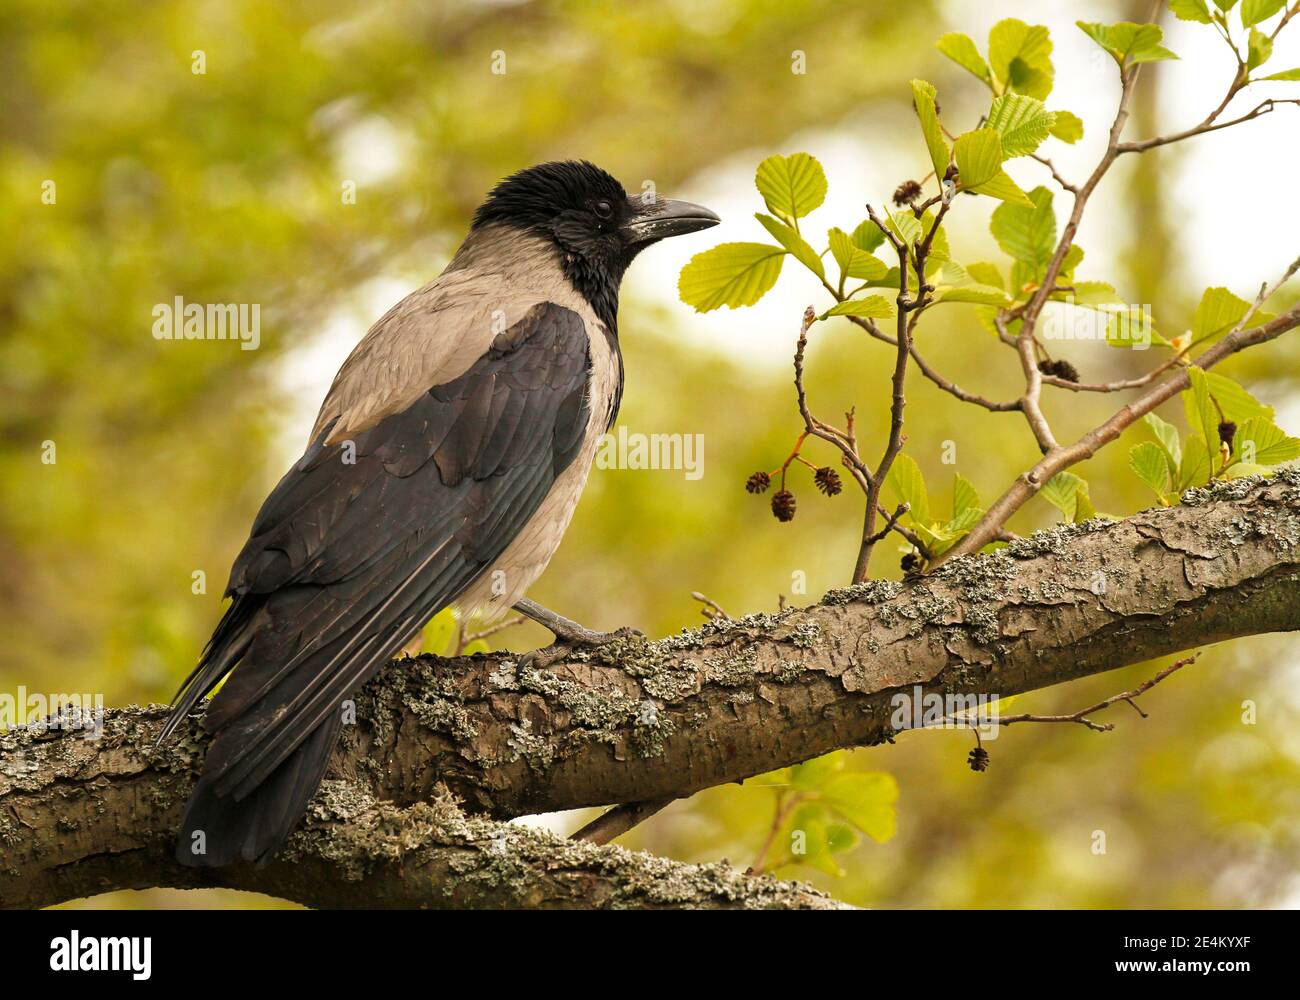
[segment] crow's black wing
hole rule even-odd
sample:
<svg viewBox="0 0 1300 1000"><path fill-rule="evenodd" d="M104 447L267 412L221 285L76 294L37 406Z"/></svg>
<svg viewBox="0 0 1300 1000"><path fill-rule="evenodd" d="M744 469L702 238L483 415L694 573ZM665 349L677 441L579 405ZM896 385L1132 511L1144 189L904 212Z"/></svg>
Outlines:
<svg viewBox="0 0 1300 1000"><path fill-rule="evenodd" d="M410 407L343 441L327 446L328 428L283 478L259 511L251 537L234 564L228 593L235 599L179 695L168 731L233 668L229 679L209 705L204 727L214 733L198 791L227 802L243 800L275 775L281 788L253 821L284 838L286 798L294 800L291 828L323 773L324 758L305 763L288 758L326 723L333 724L340 703L410 639L434 613L454 600L498 557L538 508L551 486L579 451L590 416L586 392L590 364L586 328L579 314L553 303L540 303L494 341L488 352L460 377L431 389ZM240 829L250 842L242 856L262 856L268 831ZM214 820L216 802L199 808L192 800L191 810ZM325 743L324 759L334 743L317 737L306 745Z"/></svg>

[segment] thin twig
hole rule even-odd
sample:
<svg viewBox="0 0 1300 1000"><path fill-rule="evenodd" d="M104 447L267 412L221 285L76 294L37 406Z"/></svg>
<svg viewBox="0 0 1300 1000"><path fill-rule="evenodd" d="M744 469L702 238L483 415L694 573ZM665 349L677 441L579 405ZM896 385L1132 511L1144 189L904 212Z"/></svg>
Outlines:
<svg viewBox="0 0 1300 1000"><path fill-rule="evenodd" d="M883 527L881 528L871 536L870 541L874 543L883 539L890 531L894 529L899 519L910 510L910 504L905 502L899 505L893 512L887 516L887 520Z"/></svg>
<svg viewBox="0 0 1300 1000"><path fill-rule="evenodd" d="M841 452L845 464L860 482L865 482L869 489L872 480L872 473L858 455L851 424L844 433L816 418L811 412L804 383L805 361L809 330L817 318L813 306L808 306L803 316L797 341L794 362L795 384L799 411L804 421L805 433L831 443Z"/></svg>
<svg viewBox="0 0 1300 1000"><path fill-rule="evenodd" d="M1113 724L1092 722L1088 717L1118 702L1127 702L1145 719L1146 715L1136 704L1136 698L1148 691L1174 673L1195 662L1200 657L1199 652L1176 661L1160 671L1154 676L1131 690L1114 695L1079 711L1068 715L1040 715L1024 714L989 720L993 724L1004 726L1025 722L1058 723L1076 723L1098 732L1106 732L1115 729Z"/></svg>
<svg viewBox="0 0 1300 1000"><path fill-rule="evenodd" d="M961 401L974 404L993 412L1010 412L1019 410L1019 400L995 401L965 389L939 373L923 356L914 341L909 346L909 355L923 375L938 387ZM843 317L864 331L873 338L892 347L897 347L897 339L881 330L871 318L847 315ZM823 285L839 303L850 297L841 294L831 285L823 279Z"/></svg>
<svg viewBox="0 0 1300 1000"><path fill-rule="evenodd" d="M463 621L458 625L457 644L454 656L458 656L471 644L476 641L484 640L510 627L523 623L527 619L522 615L518 615L493 624L475 632L470 633L466 631L468 621Z"/></svg>
<svg viewBox="0 0 1300 1000"><path fill-rule="evenodd" d="M610 809L571 835L570 839L586 841L598 845L607 844L675 801L675 797L663 798L623 804Z"/></svg>
<svg viewBox="0 0 1300 1000"><path fill-rule="evenodd" d="M805 797L799 793L790 794L782 791L777 798L772 822L767 835L748 870L749 874L757 875L764 871L771 849L786 819Z"/></svg>
<svg viewBox="0 0 1300 1000"><path fill-rule="evenodd" d="M1079 191L1078 186L1071 183L1064 179L1050 159L1036 154L1029 154L1031 158L1048 168L1053 178L1061 188L1077 196Z"/></svg>
<svg viewBox="0 0 1300 1000"><path fill-rule="evenodd" d="M724 620L731 620L731 616L716 602L700 592L694 590L690 596L704 606L700 609L702 615L711 620L716 618L720 618Z"/></svg>
<svg viewBox="0 0 1300 1000"><path fill-rule="evenodd" d="M1180 132L1139 141L1132 141L1119 144L1117 150L1119 154L1140 152L1248 122L1273 111L1276 107L1284 105L1300 105L1300 99L1269 99L1262 102L1249 112L1232 120L1217 122L1211 118L1193 127Z"/></svg>
<svg viewBox="0 0 1300 1000"><path fill-rule="evenodd" d="M1054 376L1041 375L1042 384L1078 392L1110 393L1141 388L1149 384L1169 369L1183 363L1185 352L1175 354L1142 376L1105 383L1084 383L1074 382Z"/></svg>
<svg viewBox="0 0 1300 1000"><path fill-rule="evenodd" d="M899 258L899 290L896 300L896 357L892 380L889 438L880 460L871 477L859 551L852 582L859 583L866 579L871 554L879 538L875 526L878 512L880 492L894 461L902 449L907 365L911 355L913 331L917 314L925 308L934 289L928 282L925 272L926 263L936 234L951 204L945 200L940 206L929 229L909 252L908 244L885 225L871 206L867 206L868 215L893 246ZM917 277L917 289L914 297L909 294L908 280L909 266L913 268Z"/></svg>

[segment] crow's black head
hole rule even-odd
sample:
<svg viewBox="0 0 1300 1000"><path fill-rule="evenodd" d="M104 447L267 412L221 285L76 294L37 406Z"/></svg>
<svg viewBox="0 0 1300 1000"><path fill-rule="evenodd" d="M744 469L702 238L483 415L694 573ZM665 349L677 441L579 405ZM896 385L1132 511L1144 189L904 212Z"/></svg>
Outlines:
<svg viewBox="0 0 1300 1000"><path fill-rule="evenodd" d="M666 200L650 195L629 197L621 184L607 172L584 160L543 163L516 173L499 183L474 215L473 230L490 225L507 225L548 239L556 246L564 273L613 330L619 284L627 267L641 250L663 238L693 232L716 225L720 219L708 209L690 203Z"/></svg>

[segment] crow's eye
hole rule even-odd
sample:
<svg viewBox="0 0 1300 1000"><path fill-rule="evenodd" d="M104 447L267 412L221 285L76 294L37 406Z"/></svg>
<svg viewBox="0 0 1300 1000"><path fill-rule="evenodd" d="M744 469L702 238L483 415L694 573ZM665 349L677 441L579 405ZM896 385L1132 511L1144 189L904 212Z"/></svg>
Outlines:
<svg viewBox="0 0 1300 1000"><path fill-rule="evenodd" d="M613 207L609 201L602 200L595 203L593 209L596 215L602 220L607 221L613 217Z"/></svg>

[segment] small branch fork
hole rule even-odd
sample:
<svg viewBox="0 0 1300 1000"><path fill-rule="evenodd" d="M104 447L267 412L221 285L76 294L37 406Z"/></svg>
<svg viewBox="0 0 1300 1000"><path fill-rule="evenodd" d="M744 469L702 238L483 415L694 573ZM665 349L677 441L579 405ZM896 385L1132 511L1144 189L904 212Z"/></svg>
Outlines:
<svg viewBox="0 0 1300 1000"><path fill-rule="evenodd" d="M915 245L909 245L868 205L868 216L895 250L899 261L899 285L896 300L896 333L891 337L881 334L874 323L861 317L849 317L895 347L888 442L874 470L860 456L851 411L847 412L844 432L815 417L809 407L804 379L808 333L817 316L811 306L805 310L794 355L796 398L805 429L796 445L795 454L809 435L829 442L840 451L842 461L866 496L862 534L852 580L855 584L866 580L870 558L876 544L894 530L924 553L925 549L916 535L898 524L906 507L890 512L881 505L881 492L893 463L903 448L906 373L911 358L932 378L951 387L951 391L970 396L945 380L921 361L914 345L913 334L917 320L931 302L934 288L926 278L925 268L938 229L949 208L948 199L932 199L921 205L914 205L911 210L920 221L929 207L939 204L932 223ZM823 283L839 302L847 300L842 291ZM909 288L909 275L916 274L915 294ZM876 529L879 516L885 517L884 528Z"/></svg>
<svg viewBox="0 0 1300 1000"><path fill-rule="evenodd" d="M1126 702L1144 719L1148 715L1137 705L1136 699L1176 672L1195 662L1200 656L1199 652L1178 660L1163 669L1151 678L1130 690L1119 693L1069 715L1043 715L1023 714L988 720L989 724L1003 727L1026 722L1049 723L1077 723L1097 732L1108 732L1114 729L1114 724L1095 722L1089 717L1119 702Z"/></svg>
<svg viewBox="0 0 1300 1000"><path fill-rule="evenodd" d="M809 330L816 321L816 313L811 306L805 310L797 340L794 358L794 380L798 408L804 423L804 432L797 441L794 452L787 463L797 455L800 447L809 436L831 443L841 454L841 461L870 503L878 477L861 458L855 431L855 413L851 410L845 413L845 431L814 417L809 407L805 382L805 360ZM891 530L896 531L912 545L924 549L920 539L911 531L898 524L901 512L892 516L879 504L879 489L875 488L876 510L888 519L886 528L871 539L873 545Z"/></svg>

